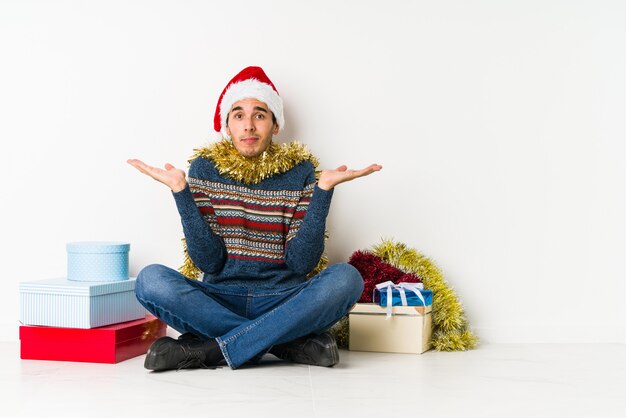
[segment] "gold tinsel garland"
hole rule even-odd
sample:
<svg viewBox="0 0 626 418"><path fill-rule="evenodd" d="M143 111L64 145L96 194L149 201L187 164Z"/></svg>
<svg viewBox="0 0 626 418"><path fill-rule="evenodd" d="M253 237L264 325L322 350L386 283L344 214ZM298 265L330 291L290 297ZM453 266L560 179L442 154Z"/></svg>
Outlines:
<svg viewBox="0 0 626 418"><path fill-rule="evenodd" d="M309 161L314 166L316 177L320 176L317 170L319 162L304 145L296 141L286 144L271 143L267 150L257 157L245 157L238 152L231 141L224 139L210 145L194 150L194 155L189 159L189 163L199 157L211 160L220 174L224 176L246 184L257 184L265 179L288 171L303 161ZM188 254L185 239L183 238L184 263L178 270L185 276L197 280L202 272L193 262ZM327 256L322 256L316 267L308 276L311 277L323 270L328 262Z"/></svg>
<svg viewBox="0 0 626 418"><path fill-rule="evenodd" d="M185 237L180 240L182 241L184 256L184 260L183 265L179 268L179 272L188 278L197 280L201 278L200 276L202 272L195 264L191 259L188 254L186 242Z"/></svg>
<svg viewBox="0 0 626 418"><path fill-rule="evenodd" d="M471 331L463 309L457 296L444 280L442 272L430 259L401 243L396 243L391 240L382 240L382 243L373 247L373 253L384 261L406 273L416 274L422 278L425 288L433 291L433 330L432 345L438 351L462 351L475 348L478 342L477 338ZM331 327L330 331L336 339L338 345L342 348L349 348L349 317L347 315Z"/></svg>
<svg viewBox="0 0 626 418"><path fill-rule="evenodd" d="M414 273L421 277L425 288L433 291L433 335L432 342L435 349L439 351L460 351L475 348L478 342L477 338L471 331L462 306L459 299L453 290L447 284L440 269L427 257L401 243L396 243L391 240L383 240L381 244L374 246L373 253L390 264L408 273Z"/></svg>
<svg viewBox="0 0 626 418"><path fill-rule="evenodd" d="M349 315L347 315L342 318L329 329L329 332L333 335L336 340L337 344L339 348L348 349L349 347Z"/></svg>
<svg viewBox="0 0 626 418"><path fill-rule="evenodd" d="M254 157L245 157L238 152L230 140L222 140L216 143L195 150L195 155L189 160L190 164L196 157L202 157L213 161L220 174L246 184L256 184L269 177L286 172L303 161L310 161L316 169L319 164L317 160L304 145L296 141L286 144L271 143L267 150L258 156Z"/></svg>

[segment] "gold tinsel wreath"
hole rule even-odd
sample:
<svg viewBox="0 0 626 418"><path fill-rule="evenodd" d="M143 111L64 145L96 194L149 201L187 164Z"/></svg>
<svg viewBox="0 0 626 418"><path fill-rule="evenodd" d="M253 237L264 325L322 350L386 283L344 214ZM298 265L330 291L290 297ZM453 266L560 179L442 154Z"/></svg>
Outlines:
<svg viewBox="0 0 626 418"><path fill-rule="evenodd" d="M454 290L450 288L445 280L441 271L433 261L402 243L397 243L392 240L382 240L381 244L374 246L372 252L384 261L406 273L416 274L422 278L425 288L433 291L433 330L432 345L438 351L462 351L475 348L478 342L477 338L471 331L462 306ZM339 346L347 349L349 340L349 319L347 315L337 323L330 330L335 337Z"/></svg>
<svg viewBox="0 0 626 418"><path fill-rule="evenodd" d="M224 176L246 184L256 184L267 178L286 172L302 162L307 161L311 162L315 170L316 177L320 176L317 170L319 162L304 145L296 141L284 144L271 143L267 150L257 157L245 157L238 152L231 141L224 139L210 145L194 150L194 155L189 159L189 163L199 157L212 161L220 174ZM184 276L194 279L198 279L202 272L193 262L188 254L185 239L182 239L184 257L184 261L179 270ZM328 262L327 256L322 256L316 267L307 277L311 277L323 270Z"/></svg>
<svg viewBox="0 0 626 418"><path fill-rule="evenodd" d="M438 351L461 351L475 348L478 342L477 338L470 329L464 310L458 297L445 280L441 271L434 262L414 249L408 248L404 243L397 243L392 240L382 240L381 244L374 246L373 253L392 265L408 273L414 273L421 277L425 288L433 291L433 336L432 341L434 348Z"/></svg>

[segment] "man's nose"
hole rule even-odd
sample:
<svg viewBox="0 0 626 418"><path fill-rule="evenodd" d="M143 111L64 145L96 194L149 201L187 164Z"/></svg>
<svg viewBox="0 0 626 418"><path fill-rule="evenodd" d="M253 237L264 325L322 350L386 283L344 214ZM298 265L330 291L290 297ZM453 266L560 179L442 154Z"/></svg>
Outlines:
<svg viewBox="0 0 626 418"><path fill-rule="evenodd" d="M252 117L250 117L245 119L245 123L244 127L246 131L254 131L255 127L254 128L254 122Z"/></svg>

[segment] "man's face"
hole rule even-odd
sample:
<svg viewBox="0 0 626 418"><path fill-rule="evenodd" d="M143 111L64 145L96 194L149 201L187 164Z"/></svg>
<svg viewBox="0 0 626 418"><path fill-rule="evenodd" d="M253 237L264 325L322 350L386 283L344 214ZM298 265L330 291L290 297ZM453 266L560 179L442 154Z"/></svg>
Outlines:
<svg viewBox="0 0 626 418"><path fill-rule="evenodd" d="M270 145L273 135L278 134L279 126L273 122L273 116L266 104L256 99L250 98L237 101L233 105L228 116L228 121L227 132L230 136L233 144L239 153L246 157L254 157L263 153Z"/></svg>

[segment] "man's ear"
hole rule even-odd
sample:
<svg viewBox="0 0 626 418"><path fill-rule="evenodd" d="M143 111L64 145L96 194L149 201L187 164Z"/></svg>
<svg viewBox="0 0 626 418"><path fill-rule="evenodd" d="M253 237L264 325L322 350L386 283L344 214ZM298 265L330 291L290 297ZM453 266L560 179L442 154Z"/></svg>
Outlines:
<svg viewBox="0 0 626 418"><path fill-rule="evenodd" d="M228 126L225 127L227 135L230 137L232 137L231 132Z"/></svg>
<svg viewBox="0 0 626 418"><path fill-rule="evenodd" d="M273 131L273 135L277 135L279 131L280 128L278 124L276 123L274 123Z"/></svg>

